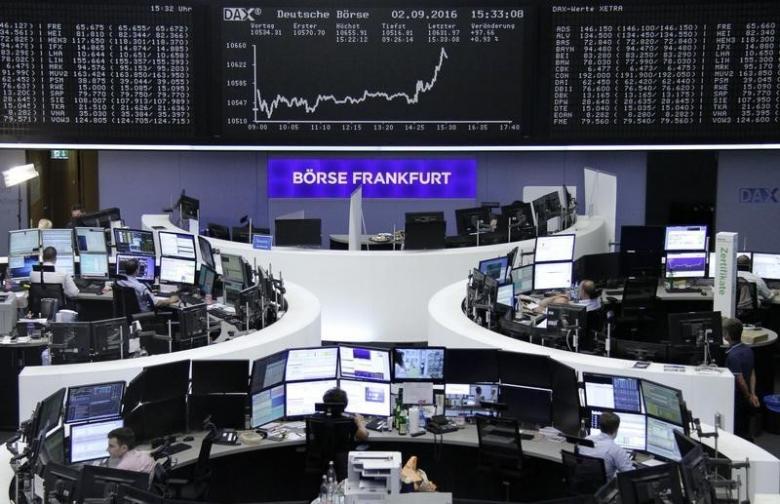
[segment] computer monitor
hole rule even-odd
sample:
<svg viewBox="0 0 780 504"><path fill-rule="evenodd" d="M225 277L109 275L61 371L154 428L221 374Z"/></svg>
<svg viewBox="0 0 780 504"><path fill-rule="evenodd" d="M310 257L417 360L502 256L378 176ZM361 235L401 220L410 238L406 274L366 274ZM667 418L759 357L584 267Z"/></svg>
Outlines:
<svg viewBox="0 0 780 504"><path fill-rule="evenodd" d="M141 281L148 282L153 282L155 278L156 269L154 256L147 256L120 254L116 254L116 269L115 273L118 275L126 275L126 263L130 260L136 260L138 263L138 269L136 273L136 278Z"/></svg>
<svg viewBox="0 0 780 504"><path fill-rule="evenodd" d="M611 253L591 254L582 256L574 262L574 276L576 281L580 282L587 279L593 281L597 284L603 284L623 277L621 270L621 253Z"/></svg>
<svg viewBox="0 0 780 504"><path fill-rule="evenodd" d="M92 465L85 465L82 470L82 476L78 493L80 499L84 502L96 502L92 499L104 499L106 495L110 495L120 485L130 486L142 490L147 490L149 487L149 475L144 472L131 471Z"/></svg>
<svg viewBox="0 0 780 504"><path fill-rule="evenodd" d="M647 415L646 440L646 450L652 454L666 459L672 461L680 461L681 457L674 433L676 431L683 432L683 427L648 416Z"/></svg>
<svg viewBox="0 0 780 504"><path fill-rule="evenodd" d="M664 250L665 230L664 226L629 226L625 225L621 226L620 245L621 254L629 251L638 252L646 252L650 251L657 252Z"/></svg>
<svg viewBox="0 0 780 504"><path fill-rule="evenodd" d="M447 365L445 371L445 379L446 383L495 383L499 381L498 364L498 351L493 349L460 349L448 348L446 351L446 359Z"/></svg>
<svg viewBox="0 0 780 504"><path fill-rule="evenodd" d="M339 382L339 387L346 392L348 399L348 404L345 410L348 413L355 413L363 415L372 416L386 417L390 416L391 403L390 398L390 383L371 382L341 379Z"/></svg>
<svg viewBox="0 0 780 504"><path fill-rule="evenodd" d="M115 498L115 504L171 504L171 500L164 499L156 493L149 491L140 490L126 485L119 485Z"/></svg>
<svg viewBox="0 0 780 504"><path fill-rule="evenodd" d="M287 359L287 351L284 351L262 358L255 360L252 369L252 375L250 387L250 393L254 393L271 387L283 383L285 379L285 371Z"/></svg>
<svg viewBox="0 0 780 504"><path fill-rule="evenodd" d="M105 279L109 278L108 261L108 256L104 253L85 253L80 254L80 276L84 278Z"/></svg>
<svg viewBox="0 0 780 504"><path fill-rule="evenodd" d="M692 502L704 504L711 504L715 501L713 494L713 488L708 478L708 473L706 459L701 445L697 444L684 454L680 462L680 470L687 499L687 502Z"/></svg>
<svg viewBox="0 0 780 504"><path fill-rule="evenodd" d="M218 393L247 393L248 379L248 366L246 360L192 360L191 365L191 377L192 381L191 392L194 395Z"/></svg>
<svg viewBox="0 0 780 504"><path fill-rule="evenodd" d="M756 253L753 253L752 272L756 275L762 278L772 280L780 280L780 254Z"/></svg>
<svg viewBox="0 0 780 504"><path fill-rule="evenodd" d="M64 497L66 499L77 494L79 485L81 478L81 469L50 461L46 466L44 470L43 482L44 492L44 502L52 502L54 495L58 498ZM67 500L64 502L73 502Z"/></svg>
<svg viewBox="0 0 780 504"><path fill-rule="evenodd" d="M431 211L429 212L405 212L405 224L414 223L445 222L444 212L438 211Z"/></svg>
<svg viewBox="0 0 780 504"><path fill-rule="evenodd" d="M498 351L498 370L501 383L538 388L552 389L551 360L548 356L537 354L528 354L516 352L502 351Z"/></svg>
<svg viewBox="0 0 780 504"><path fill-rule="evenodd" d="M58 256L63 255L73 255L73 229L46 229L40 231L41 235L41 249L44 249L48 247L55 247Z"/></svg>
<svg viewBox="0 0 780 504"><path fill-rule="evenodd" d="M443 381L445 369L445 349L438 347L396 347L393 349L394 381Z"/></svg>
<svg viewBox="0 0 780 504"><path fill-rule="evenodd" d="M549 233L557 232L561 230L562 226L561 218L562 214L562 207L559 192L555 191L547 194L532 201L532 206L535 216L535 221L539 236L544 236ZM553 225L549 226L552 221Z"/></svg>
<svg viewBox="0 0 780 504"><path fill-rule="evenodd" d="M550 359L552 388L554 392L552 398L552 425L561 432L571 435L577 435L581 427L581 415L580 392L577 371L571 367L552 359Z"/></svg>
<svg viewBox="0 0 780 504"><path fill-rule="evenodd" d="M206 238L202 236L198 236L198 241L200 252L202 264L206 265L213 269L216 268L213 254L213 250L210 243Z"/></svg>
<svg viewBox="0 0 780 504"><path fill-rule="evenodd" d="M325 379L335 379L337 375L338 347L314 347L316 348L296 349L292 349L288 350L285 374L286 381L305 381Z"/></svg>
<svg viewBox="0 0 780 504"><path fill-rule="evenodd" d="M503 256L479 261L479 269L481 273L496 280L500 283L504 282L507 277L508 269L509 265L507 256Z"/></svg>
<svg viewBox="0 0 780 504"><path fill-rule="evenodd" d="M51 337L50 346L52 350L52 362L56 364L84 362L89 362L91 355L91 324L88 322L54 322L49 325L51 332Z"/></svg>
<svg viewBox="0 0 780 504"><path fill-rule="evenodd" d="M42 453L45 460L45 464L52 462L59 464L63 464L66 462L65 451L65 443L64 428L60 427L45 437L43 444L42 451L39 452L39 461Z"/></svg>
<svg viewBox="0 0 780 504"><path fill-rule="evenodd" d="M721 344L723 340L722 333L722 321L721 312L700 312L672 313L668 314L668 332L670 342L674 345L700 345L705 343L714 342Z"/></svg>
<svg viewBox="0 0 780 504"><path fill-rule="evenodd" d="M667 226L665 230L665 251L705 251L707 248L707 225L692 225L690 226Z"/></svg>
<svg viewBox="0 0 780 504"><path fill-rule="evenodd" d="M533 279L534 265L528 265L517 268L511 270L510 278L514 286L514 290L515 294L526 294L533 291Z"/></svg>
<svg viewBox="0 0 780 504"><path fill-rule="evenodd" d="M164 256L160 258L160 282L190 285L195 285L195 277L196 261L191 259L183 259Z"/></svg>
<svg viewBox="0 0 780 504"><path fill-rule="evenodd" d="M573 261L574 253L575 235L571 234L564 234L562 235L546 236L537 238L534 257L534 263L545 262Z"/></svg>
<svg viewBox="0 0 780 504"><path fill-rule="evenodd" d="M275 219L275 246L297 246L320 247L322 243L322 223L321 219Z"/></svg>
<svg viewBox="0 0 780 504"><path fill-rule="evenodd" d="M37 415L34 436L36 438L41 434L45 433L58 426L62 415L64 400L66 392L66 388L62 388L41 401L40 406L37 411Z"/></svg>
<svg viewBox="0 0 780 504"><path fill-rule="evenodd" d="M117 317L117 318L95 321L91 322L92 328L92 342L93 352L96 360L108 360L119 359L123 356L128 355L130 332L129 325L125 317Z"/></svg>
<svg viewBox="0 0 780 504"><path fill-rule="evenodd" d="M93 228L77 227L75 230L76 244L79 252L97 253L101 253L105 254L107 251L105 230L101 228Z"/></svg>
<svg viewBox="0 0 780 504"><path fill-rule="evenodd" d="M71 464L80 463L87 461L108 458L107 448L108 442L108 433L115 429L123 427L124 424L121 418L100 422L72 425L70 429L70 436L69 440L70 446L69 451Z"/></svg>
<svg viewBox="0 0 780 504"><path fill-rule="evenodd" d="M700 278L704 278L707 273L707 252L678 252L674 253L667 253L665 269L666 273L665 277L669 279Z"/></svg>
<svg viewBox="0 0 780 504"><path fill-rule="evenodd" d="M280 384L254 393L251 398L251 427L256 428L277 420L282 419L285 415L285 384Z"/></svg>
<svg viewBox="0 0 780 504"><path fill-rule="evenodd" d="M205 303L195 304L177 310L179 324L178 333L174 335L177 341L189 341L199 339L205 339L208 335L208 318L207 309Z"/></svg>
<svg viewBox="0 0 780 504"><path fill-rule="evenodd" d="M621 504L647 504L659 502L671 504L683 504L682 489L677 464L664 464L659 466L647 467L630 471L617 473L617 480L620 493Z"/></svg>
<svg viewBox="0 0 780 504"><path fill-rule="evenodd" d="M20 280L25 279L29 279L33 268L39 262L39 258L37 254L33 255L19 256L9 256L8 261L8 276L13 279Z"/></svg>
<svg viewBox="0 0 780 504"><path fill-rule="evenodd" d="M473 417L480 414L485 415L489 415L495 410L490 407L481 405L484 403L499 403L499 386L495 384L467 384L445 383L445 394L444 411L446 416L454 416Z"/></svg>
<svg viewBox="0 0 780 504"><path fill-rule="evenodd" d="M241 256L228 254L220 254L223 280L240 283L243 287L247 285L248 281L246 277L246 269L244 265L244 261Z"/></svg>
<svg viewBox="0 0 780 504"><path fill-rule="evenodd" d="M509 224L514 227L534 227L533 212L530 203L516 202L515 203L501 207L501 212Z"/></svg>
<svg viewBox="0 0 780 504"><path fill-rule="evenodd" d="M121 228L114 228L114 238L117 254L140 255L147 255L156 256L156 248L152 231Z"/></svg>
<svg viewBox="0 0 780 504"><path fill-rule="evenodd" d="M187 417L186 397L182 397L146 403L140 405L125 416L125 425L133 429L136 435L136 441L140 443L160 437L182 432L186 429ZM192 428L204 428L201 424Z"/></svg>
<svg viewBox="0 0 780 504"><path fill-rule="evenodd" d="M182 193L178 201L177 206L179 207L181 219L198 219L199 204L199 200L198 199L187 196L183 193Z"/></svg>
<svg viewBox="0 0 780 504"><path fill-rule="evenodd" d="M243 283L230 281L223 278L223 300L224 304L239 309L240 307L240 296L243 289Z"/></svg>
<svg viewBox="0 0 780 504"><path fill-rule="evenodd" d="M390 364L390 354L388 350L361 347L339 346L340 378L363 380L389 382L391 379Z"/></svg>
<svg viewBox="0 0 780 504"><path fill-rule="evenodd" d="M64 273L72 276L75 274L74 257L73 255L60 255L58 254L56 259L55 266L55 271L59 273Z"/></svg>
<svg viewBox="0 0 780 504"><path fill-rule="evenodd" d="M424 250L441 249L446 247L446 222L442 221L431 221L427 222L406 222L405 227L404 250Z"/></svg>
<svg viewBox="0 0 780 504"><path fill-rule="evenodd" d="M553 289L571 289L572 269L573 264L570 260L566 262L535 263L533 276L534 280L534 290L541 291Z"/></svg>
<svg viewBox="0 0 780 504"><path fill-rule="evenodd" d="M37 254L40 246L40 231L37 229L28 229L22 230L9 231L9 256L21 256Z"/></svg>
<svg viewBox="0 0 780 504"><path fill-rule="evenodd" d="M68 391L65 422L70 423L93 421L114 418L120 416L123 395L125 386L125 382L109 382L99 384L70 387Z"/></svg>
<svg viewBox="0 0 780 504"><path fill-rule="evenodd" d="M189 395L187 403L188 426L202 428L207 420L218 428L241 429L245 428L247 395L243 394L219 394Z"/></svg>
<svg viewBox="0 0 780 504"><path fill-rule="evenodd" d="M507 283L498 287L497 291L496 304L510 309L514 309L514 298L515 300L514 283Z"/></svg>
<svg viewBox="0 0 780 504"><path fill-rule="evenodd" d="M335 380L314 381L310 381L290 383L286 383L285 402L286 417L298 417L316 413L315 404L322 402L325 392L337 386L338 382Z"/></svg>
<svg viewBox="0 0 780 504"><path fill-rule="evenodd" d="M190 360L183 360L174 362L144 367L143 372L143 384L140 398L142 402L157 402L169 399L182 398L187 394L189 386L190 366Z"/></svg>
<svg viewBox="0 0 780 504"><path fill-rule="evenodd" d="M552 391L547 389L541 389L525 387L504 385L502 383L500 391L501 402L506 405L505 416L516 418L526 424L543 427L552 425Z"/></svg>
<svg viewBox="0 0 780 504"><path fill-rule="evenodd" d="M590 373L583 373L583 379L585 394L585 402L588 407L623 411L633 413L641 413L641 402L639 386L639 380L633 377L613 376Z"/></svg>
<svg viewBox="0 0 780 504"><path fill-rule="evenodd" d="M643 414L623 412L614 412L620 419L620 425L615 440L616 444L627 450L634 450L645 451L646 447L646 418ZM590 434L595 435L601 433L600 426L600 418L604 411L597 409L590 409Z"/></svg>
<svg viewBox="0 0 780 504"><path fill-rule="evenodd" d="M582 305L564 304L550 304L547 309L547 330L548 334L573 337L575 330L578 330L583 335L587 333L587 312L586 307Z"/></svg>
<svg viewBox="0 0 780 504"><path fill-rule="evenodd" d="M644 408L647 415L660 419L668 421L680 426L684 425L682 393L677 389L646 380L641 380L641 388L644 404Z"/></svg>
<svg viewBox="0 0 780 504"><path fill-rule="evenodd" d="M196 260L196 254L194 236L190 234L160 231L158 235L160 246L160 255L164 257L172 257Z"/></svg>
<svg viewBox="0 0 780 504"><path fill-rule="evenodd" d="M207 265L202 263L200 270L198 272L198 283L199 291L204 295L213 293L217 275L216 271Z"/></svg>
<svg viewBox="0 0 780 504"><path fill-rule="evenodd" d="M666 343L658 343L643 341L637 341L625 339L612 338L612 352L616 357L644 361L663 362L667 360L669 352L669 345Z"/></svg>
<svg viewBox="0 0 780 504"><path fill-rule="evenodd" d="M715 278L716 274L717 257L715 252L710 252L708 259L708 272L707 276L710 278ZM747 257L750 263L750 267L752 272L753 252L746 252L737 252L736 257L737 261L741 257Z"/></svg>
<svg viewBox="0 0 780 504"><path fill-rule="evenodd" d="M489 230L490 223L492 218L491 209L488 207L478 207L474 208L456 209L455 214L457 230L458 235L466 235L480 231Z"/></svg>

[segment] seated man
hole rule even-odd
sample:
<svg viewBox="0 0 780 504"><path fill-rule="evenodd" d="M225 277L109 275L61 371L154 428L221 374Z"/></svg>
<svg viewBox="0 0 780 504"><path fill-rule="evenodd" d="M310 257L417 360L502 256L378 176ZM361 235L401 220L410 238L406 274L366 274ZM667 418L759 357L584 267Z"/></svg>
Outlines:
<svg viewBox="0 0 780 504"><path fill-rule="evenodd" d="M587 437L594 442L594 448L586 447L581 447L579 451L584 455L602 458L605 462L606 475L608 479L613 479L617 472L629 471L633 469L633 465L627 451L615 443L616 438L620 423L620 417L614 413L606 411L600 416L600 429L601 433Z"/></svg>
<svg viewBox="0 0 780 504"><path fill-rule="evenodd" d="M135 448L135 435L132 429L125 427L112 430L108 434L108 446L107 450L110 456L108 466L114 468L124 470L150 473L153 469L155 463L149 453Z"/></svg>
<svg viewBox="0 0 780 504"><path fill-rule="evenodd" d="M79 294L79 290L75 284L71 275L63 272L57 272L56 270L52 272L50 271L43 272L33 271L30 275L30 284L41 283L41 274L43 274L43 283L48 284L59 284L63 286L63 290L65 295L70 298L74 297ZM44 249L43 254L43 261L42 266L47 266L56 267L57 255L57 250L53 247L49 246Z"/></svg>
<svg viewBox="0 0 780 504"><path fill-rule="evenodd" d="M601 291L597 289L594 282L586 279L580 283L578 291L579 300L575 304L585 306L588 312L601 309Z"/></svg>
<svg viewBox="0 0 780 504"><path fill-rule="evenodd" d="M135 258L124 262L124 267L126 278L117 281L117 285L134 289L138 302L139 307L142 312L151 312L155 307L167 306L175 303L179 300L177 296L172 296L169 298L156 298L147 285L137 279L136 275L139 267L139 262Z"/></svg>
<svg viewBox="0 0 780 504"><path fill-rule="evenodd" d="M764 302L770 300L776 293L770 289L762 278L754 274L750 271L751 267L750 258L744 255L740 255L737 259L737 273L738 277L756 285L756 290L759 302Z"/></svg>
<svg viewBox="0 0 780 504"><path fill-rule="evenodd" d="M341 416L341 414L348 404L348 397L345 391L337 387L334 387L325 392L323 396L323 403L341 404L344 406L339 414ZM358 413L353 416L355 427L354 438L358 441L364 441L368 439L369 433L365 426L366 424L364 417Z"/></svg>

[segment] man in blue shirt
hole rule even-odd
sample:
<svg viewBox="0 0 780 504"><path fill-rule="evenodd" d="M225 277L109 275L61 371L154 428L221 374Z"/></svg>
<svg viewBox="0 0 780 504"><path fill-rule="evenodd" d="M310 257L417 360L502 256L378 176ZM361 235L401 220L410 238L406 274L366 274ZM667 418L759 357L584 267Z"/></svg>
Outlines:
<svg viewBox="0 0 780 504"><path fill-rule="evenodd" d="M612 412L604 411L600 418L599 434L592 435L587 438L594 442L594 448L587 447L583 447L579 450L581 454L600 458L604 459L607 478L611 479L619 472L628 471L633 469L633 465L627 451L615 443L616 438L620 423L620 419L618 415Z"/></svg>
<svg viewBox="0 0 780 504"><path fill-rule="evenodd" d="M148 312L153 311L155 306L163 306L172 304L178 301L176 295L166 299L156 299L147 285L138 280L135 276L140 265L136 259L131 259L124 262L124 269L126 278L118 280L117 284L122 287L132 288L135 292L140 310L143 312Z"/></svg>
<svg viewBox="0 0 780 504"><path fill-rule="evenodd" d="M723 322L723 334L729 345L726 355L726 367L735 375L734 428L735 434L748 440L752 440L749 428L751 409L759 407L760 403L755 393L756 379L754 367L754 357L752 349L741 342L743 326L739 320L732 318L726 318Z"/></svg>

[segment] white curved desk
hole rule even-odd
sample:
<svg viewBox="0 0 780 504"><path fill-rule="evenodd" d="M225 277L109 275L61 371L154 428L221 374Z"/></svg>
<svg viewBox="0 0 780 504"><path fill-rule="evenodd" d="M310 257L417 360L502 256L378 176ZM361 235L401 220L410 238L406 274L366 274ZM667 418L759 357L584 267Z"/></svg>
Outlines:
<svg viewBox="0 0 780 504"><path fill-rule="evenodd" d="M66 387L123 380L128 382L141 372L143 367L189 359L196 360L233 359L252 360L269 355L291 347L320 346L320 304L314 295L297 285L286 282L288 310L278 321L264 329L227 341L208 346L165 354L122 360L77 364L25 367L19 377L20 420L28 418L34 409L36 403L62 387Z"/></svg>
<svg viewBox="0 0 780 504"><path fill-rule="evenodd" d="M533 250L534 240L528 240L496 245L424 251L347 251L287 248L274 248L269 251L254 249L248 244L208 238L213 247L225 253L240 255L263 266L271 264L274 271L310 290L322 302L322 340L359 342L378 341L402 342L407 341L424 341L427 321L427 303L437 290L463 277L482 260L506 254L515 246L528 250ZM577 224L563 233L575 232L575 259L583 255L608 252L608 243L604 221L599 217L579 217ZM143 215L142 222L144 229L162 228L177 230L166 215Z"/></svg>

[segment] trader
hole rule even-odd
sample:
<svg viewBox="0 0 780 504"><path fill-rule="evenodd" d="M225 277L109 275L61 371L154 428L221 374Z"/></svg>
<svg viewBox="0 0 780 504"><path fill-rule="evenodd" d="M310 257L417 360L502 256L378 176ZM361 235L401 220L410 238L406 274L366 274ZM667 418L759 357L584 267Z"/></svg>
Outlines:
<svg viewBox="0 0 780 504"><path fill-rule="evenodd" d="M627 451L615 443L615 439L617 435L620 424L620 417L613 412L605 411L600 417L600 434L591 435L587 439L594 441L594 447L580 447L580 454L601 458L605 461L606 476L610 479L614 477L617 472L633 470L633 466L629 455Z"/></svg>
<svg viewBox="0 0 780 504"><path fill-rule="evenodd" d="M107 435L108 441L107 451L110 456L108 463L109 467L124 470L149 473L153 470L155 463L149 453L135 448L135 435L133 430L126 427L111 430Z"/></svg>
<svg viewBox="0 0 780 504"><path fill-rule="evenodd" d="M74 228L82 226L82 218L83 214L81 204L77 203L71 206L71 220L67 223L66 227L70 228Z"/></svg>
<svg viewBox="0 0 780 504"><path fill-rule="evenodd" d="M587 312L593 311L601 309L601 291L595 287L595 283L591 280L583 280L580 284L578 289L579 301L573 304L585 306Z"/></svg>
<svg viewBox="0 0 780 504"><path fill-rule="evenodd" d="M335 387L326 391L323 397L323 403L340 404L344 405L342 411L348 406L348 398L347 394L344 390L337 387ZM355 414L353 418L354 418L355 429L354 438L359 441L364 441L368 439L369 435L364 417L359 414Z"/></svg>
<svg viewBox="0 0 780 504"><path fill-rule="evenodd" d="M72 298L79 294L79 290L75 284L71 275L64 272L57 272L56 270L52 272L51 271L43 272L43 283L48 284L59 284L63 286L63 292L67 297ZM57 252L54 247L49 246L45 248L42 255L43 261L42 266L50 266L56 268ZM32 271L30 275L30 284L41 283L41 272L37 271Z"/></svg>
<svg viewBox="0 0 780 504"><path fill-rule="evenodd" d="M139 267L139 263L137 259L131 259L123 262L125 274L125 278L117 280L117 285L123 287L132 288L135 292L139 307L142 312L149 312L153 311L155 307L167 306L178 302L178 297L174 295L169 298L158 298L154 296L148 286L137 279L136 276Z"/></svg>
<svg viewBox="0 0 780 504"><path fill-rule="evenodd" d="M761 405L755 393L756 380L753 350L741 342L743 326L739 320L732 318L725 318L722 324L724 336L729 345L726 355L726 366L735 376L734 411L734 433L738 436L751 441L749 423L752 408L757 408Z"/></svg>
<svg viewBox="0 0 780 504"><path fill-rule="evenodd" d="M756 291L760 302L761 301L766 301L772 298L775 293L771 290L770 290L764 280L751 272L751 266L750 257L741 254L737 259L737 273L738 277L756 285Z"/></svg>

